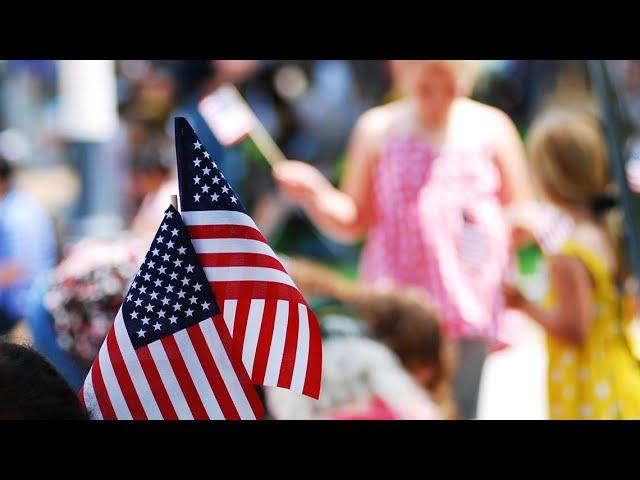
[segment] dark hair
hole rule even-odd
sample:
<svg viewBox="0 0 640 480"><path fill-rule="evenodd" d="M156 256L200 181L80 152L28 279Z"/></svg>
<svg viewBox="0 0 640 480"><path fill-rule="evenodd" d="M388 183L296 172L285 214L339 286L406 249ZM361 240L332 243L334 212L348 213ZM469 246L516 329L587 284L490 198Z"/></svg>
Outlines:
<svg viewBox="0 0 640 480"><path fill-rule="evenodd" d="M13 172L13 167L12 165L4 156L0 154L0 181L8 180L11 176Z"/></svg>
<svg viewBox="0 0 640 480"><path fill-rule="evenodd" d="M0 340L0 419L31 420L86 420L90 417L82 406L76 394L58 371L40 354L31 348Z"/></svg>

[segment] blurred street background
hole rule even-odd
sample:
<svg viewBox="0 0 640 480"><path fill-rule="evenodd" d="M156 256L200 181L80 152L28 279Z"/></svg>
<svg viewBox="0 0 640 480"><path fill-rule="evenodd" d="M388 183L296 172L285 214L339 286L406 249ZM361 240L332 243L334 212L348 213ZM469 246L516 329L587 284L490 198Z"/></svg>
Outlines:
<svg viewBox="0 0 640 480"><path fill-rule="evenodd" d="M250 139L229 147L220 143L197 108L203 93L225 82L233 83L287 158L300 160L316 166L335 185L342 177L347 145L356 120L368 109L394 101L402 95L395 87L388 62L360 60L212 60L194 61L106 60L102 61L0 60L0 154L15 167L15 185L41 207L52 228L45 228L40 213L26 220L40 226L32 229L43 249L51 248L49 256L38 260L37 272L30 278L29 303L19 323L8 333L14 340L32 343L56 362L74 388L79 385L108 325L110 310L103 305L85 314L93 318L86 332L74 331L70 320L55 312L66 307L65 296L92 296L91 288L112 289L110 281L127 286L129 252L144 251L159 222L156 211L169 205L169 195L176 193L173 117L185 115L276 251L286 257L299 257L318 262L347 279L356 280L361 244L345 245L324 236L299 209L282 200L267 163ZM508 60L479 62L480 70L471 98L503 110L513 121L522 140L526 140L533 118L549 105L574 106L597 114L601 113L585 61ZM523 315L513 314L507 345L489 354L482 376L477 419L547 419L545 333ZM616 61L607 63L634 124L640 123L640 61ZM109 264L114 272L101 274L79 290L91 262Z"/></svg>

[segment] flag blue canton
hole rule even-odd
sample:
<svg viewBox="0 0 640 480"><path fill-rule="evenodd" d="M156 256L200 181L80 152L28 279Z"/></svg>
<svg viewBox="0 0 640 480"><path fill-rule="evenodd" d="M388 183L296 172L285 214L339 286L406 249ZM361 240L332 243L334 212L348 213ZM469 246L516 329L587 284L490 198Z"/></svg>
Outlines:
<svg viewBox="0 0 640 480"><path fill-rule="evenodd" d="M175 137L180 193L180 205L182 211L196 211L229 210L247 213L240 200L231 187L218 167L215 161L207 151L188 122L182 117L177 117L175 123Z"/></svg>
<svg viewBox="0 0 640 480"><path fill-rule="evenodd" d="M138 348L175 333L211 317L220 312L204 272L199 262L179 213L171 206L166 210L164 219L129 290L122 307L122 313L125 325L134 348Z"/></svg>

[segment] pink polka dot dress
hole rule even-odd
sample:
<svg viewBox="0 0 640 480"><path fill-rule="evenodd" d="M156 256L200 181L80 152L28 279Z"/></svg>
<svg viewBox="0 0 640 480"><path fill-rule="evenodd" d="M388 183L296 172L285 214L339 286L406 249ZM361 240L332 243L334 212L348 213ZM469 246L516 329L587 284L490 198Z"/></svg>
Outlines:
<svg viewBox="0 0 640 480"><path fill-rule="evenodd" d="M496 340L498 319L503 311L500 285L509 260L509 232L502 215L500 200L501 176L490 149L483 145L460 148L444 148L438 153L420 139L406 136L391 138L381 154L379 162L373 169L371 183L373 220L361 260L361 277L367 284L382 285L387 283L424 288L439 313L446 335L452 338L485 338L491 341Z"/></svg>

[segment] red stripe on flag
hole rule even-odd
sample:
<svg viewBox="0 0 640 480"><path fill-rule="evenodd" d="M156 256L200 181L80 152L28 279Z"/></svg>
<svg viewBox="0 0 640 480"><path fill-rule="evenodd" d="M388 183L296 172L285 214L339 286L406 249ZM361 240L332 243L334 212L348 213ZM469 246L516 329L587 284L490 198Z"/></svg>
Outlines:
<svg viewBox="0 0 640 480"><path fill-rule="evenodd" d="M160 340L164 348L177 380L183 392L188 405L193 415L194 419L198 420L209 419L208 415L191 377L181 353L173 336L166 336Z"/></svg>
<svg viewBox="0 0 640 480"><path fill-rule="evenodd" d="M190 235L192 239L204 239L227 238L237 238L258 240L264 243L267 243L263 235L253 227L241 225L192 225L187 227Z"/></svg>
<svg viewBox="0 0 640 480"><path fill-rule="evenodd" d="M229 393L226 385L218 369L215 361L209 349L199 324L196 324L186 329L205 374L223 414L225 419L239 420L240 416Z"/></svg>
<svg viewBox="0 0 640 480"><path fill-rule="evenodd" d="M252 381L256 384L263 385L272 340L275 321L275 316L277 303L277 299L271 298L265 299L265 304L261 322L261 326L258 339L251 377Z"/></svg>
<svg viewBox="0 0 640 480"><path fill-rule="evenodd" d="M167 392L156 365L147 346L146 345L136 349L136 353L140 361L141 366L160 411L163 419L168 420L177 420L178 416Z"/></svg>
<svg viewBox="0 0 640 480"><path fill-rule="evenodd" d="M263 254L238 252L240 253L206 253L198 254L198 258L203 267L245 266L273 268L282 271L286 273L286 270L279 260L271 256Z"/></svg>
<svg viewBox="0 0 640 480"><path fill-rule="evenodd" d="M303 390L303 394L317 399L319 395L321 376L322 355L321 348L321 335L317 320L310 308L306 307L307 309L309 321L309 347L307 367L305 383Z"/></svg>
<svg viewBox="0 0 640 480"><path fill-rule="evenodd" d="M289 309L289 316L287 325L287 329L280 373L277 386L290 389L295 364L297 344L299 324L299 320L298 303L291 302Z"/></svg>
<svg viewBox="0 0 640 480"><path fill-rule="evenodd" d="M232 336L233 340L232 353L238 358L242 358L242 354L245 334L248 320L248 315L251 302L251 298L244 298L237 301L235 317L233 327L233 334Z"/></svg>
<svg viewBox="0 0 640 480"><path fill-rule="evenodd" d="M106 339L106 344L113 369L118 383L133 419L136 420L140 419L144 420L148 419L146 413L138 396L121 353L115 337L114 328L111 328Z"/></svg>
<svg viewBox="0 0 640 480"><path fill-rule="evenodd" d="M283 299L304 304L306 303L300 292L295 288L289 285L277 282L269 281L251 281L247 280L235 281L210 281L209 282L214 292L215 297L221 304L224 300L231 299L241 299L245 298L258 299L265 299L270 298Z"/></svg>
<svg viewBox="0 0 640 480"><path fill-rule="evenodd" d="M97 357L92 368L92 382L95 395L103 420L114 420L117 418L109 397L101 372L99 357Z"/></svg>
<svg viewBox="0 0 640 480"><path fill-rule="evenodd" d="M230 361L243 389L246 397L257 419L261 419L264 415L264 407L241 361L241 355L229 354L232 350L233 346L232 342L236 342L234 337L233 341L222 316L216 314L211 320L217 331L227 353ZM246 324L246 316L245 318L245 326Z"/></svg>

